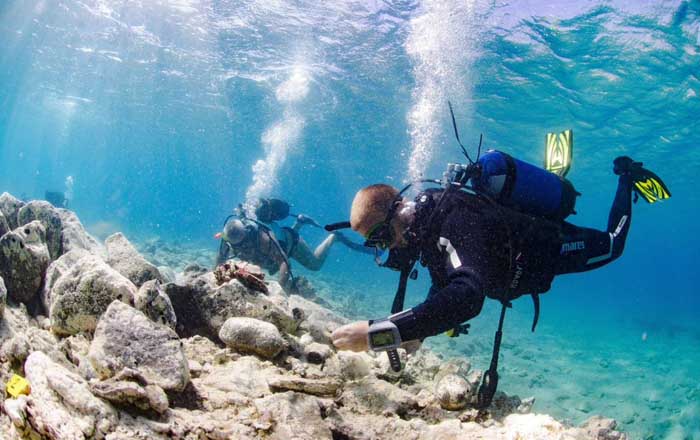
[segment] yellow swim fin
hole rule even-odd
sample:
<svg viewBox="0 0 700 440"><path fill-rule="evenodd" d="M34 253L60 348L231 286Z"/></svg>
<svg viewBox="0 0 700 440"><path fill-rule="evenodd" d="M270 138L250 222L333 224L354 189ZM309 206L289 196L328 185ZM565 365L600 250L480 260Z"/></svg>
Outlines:
<svg viewBox="0 0 700 440"><path fill-rule="evenodd" d="M670 191L663 181L654 173L644 168L640 168L633 173L633 188L635 192L649 203L653 203L659 200L667 199L671 197Z"/></svg>
<svg viewBox="0 0 700 440"><path fill-rule="evenodd" d="M671 196L671 192L661 178L653 172L643 167L643 163L635 161L628 156L619 156L613 162L613 170L616 175L630 175L633 184L632 188L635 193L634 203L640 195L647 203L654 203L659 200L669 199Z"/></svg>
<svg viewBox="0 0 700 440"><path fill-rule="evenodd" d="M544 165L545 169L564 178L568 172L572 164L573 144L573 131L569 129L559 133L547 133L545 141L545 161Z"/></svg>

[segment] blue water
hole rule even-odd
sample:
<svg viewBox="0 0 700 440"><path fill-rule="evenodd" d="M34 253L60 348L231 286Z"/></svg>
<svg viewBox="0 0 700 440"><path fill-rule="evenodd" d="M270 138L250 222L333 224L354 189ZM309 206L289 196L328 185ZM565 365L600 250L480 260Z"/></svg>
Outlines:
<svg viewBox="0 0 700 440"><path fill-rule="evenodd" d="M529 335L530 303L520 300L507 324L502 388L537 397L536 410L578 422L596 411L619 419L633 438L700 439L700 387L697 379L700 339L698 282L700 197L694 188L700 162L700 2L694 1L408 1L96 0L5 0L0 3L0 189L25 198L41 198L46 190L64 190L67 176L74 178L72 207L92 232L101 236L120 229L135 240L155 237L216 250L212 235L235 206L259 196L283 196L294 203L294 209L326 222L346 219L355 190L380 180L397 185L422 176L439 176L446 162L461 159L452 132L446 100L453 101L462 138L471 149L483 132L486 147L500 149L533 163L541 163L545 132L574 129L575 163L569 176L581 193L573 223L604 228L616 181L611 172L611 159L624 153L642 161L665 179L674 197L659 205L637 204L624 258L595 272L560 277L543 300L542 322L536 336ZM372 266L371 260L338 247L316 279L330 286L327 296L354 301L380 317L389 307L396 276ZM455 341L436 340L435 347L447 353L470 356L477 367L486 368L494 324L492 307L475 321L473 334ZM410 288L408 302L419 302L427 286L425 273ZM324 235L308 230L307 239L315 244Z"/></svg>

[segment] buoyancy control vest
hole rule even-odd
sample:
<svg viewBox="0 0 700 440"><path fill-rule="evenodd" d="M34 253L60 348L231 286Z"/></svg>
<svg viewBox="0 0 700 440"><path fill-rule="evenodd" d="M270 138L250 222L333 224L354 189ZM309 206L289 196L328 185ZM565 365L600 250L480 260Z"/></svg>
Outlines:
<svg viewBox="0 0 700 440"><path fill-rule="evenodd" d="M415 236L422 235L420 247L426 250L421 256L421 264L425 266L437 242L443 222L458 208L474 215L475 221L470 222L475 228L484 228L484 233L492 237L492 242L485 250L484 260L494 262L498 267L487 268L490 275L485 280L485 295L502 302L508 302L523 295L544 293L549 290L554 276L554 261L561 246L561 227L559 222L523 213L497 203L484 196L459 190L430 189L419 194L416 198L416 222L424 224L424 229Z"/></svg>
<svg viewBox="0 0 700 440"><path fill-rule="evenodd" d="M271 229L267 226L255 220L245 217L237 217L245 225L245 236L241 241L233 245L222 239L218 259L221 259L222 255L226 258L238 258L260 266L267 270L270 274L274 275L279 269L280 260L286 262L288 267L288 271L291 278L291 267L289 264L288 258ZM236 219L236 216L231 215L225 220L224 225L231 219ZM263 244L262 235L266 236L267 242ZM277 258L273 255L277 253Z"/></svg>
<svg viewBox="0 0 700 440"><path fill-rule="evenodd" d="M444 222L458 208L479 217L471 224L475 227L484 227L493 241L486 249L479 249L491 255L486 255L486 260L500 262L498 267L487 270L492 276L486 278L484 295L501 302L502 306L489 369L484 372L483 380L477 391L477 407L484 410L490 405L498 385L498 362L506 309L511 306L511 301L525 294L530 294L534 305L533 332L539 319L539 294L549 291L554 275L554 260L561 245L561 221L555 221L517 211L498 203L487 195L466 192L448 185L447 189L435 189L422 192L416 199L416 220L424 225L423 231L415 232L414 238L419 240L421 264L426 265L425 259L434 249ZM407 260L411 267L401 269L400 281L392 311L395 313L402 308L406 284L415 257ZM451 337L467 331L468 323L448 332ZM392 357L398 359L398 354L394 351L388 353L391 363ZM393 364L400 366L400 362L394 360Z"/></svg>
<svg viewBox="0 0 700 440"><path fill-rule="evenodd" d="M255 210L256 219L264 223L269 223L282 220L286 218L290 215L290 206L287 202L280 199L272 198L261 198L258 205Z"/></svg>

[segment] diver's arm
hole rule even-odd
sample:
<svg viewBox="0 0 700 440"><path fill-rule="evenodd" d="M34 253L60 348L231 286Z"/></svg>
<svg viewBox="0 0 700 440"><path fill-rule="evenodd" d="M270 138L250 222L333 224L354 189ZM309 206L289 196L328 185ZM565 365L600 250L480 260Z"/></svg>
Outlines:
<svg viewBox="0 0 700 440"><path fill-rule="evenodd" d="M298 233L305 224L302 222L300 222L298 218L297 218L291 228L293 230Z"/></svg>
<svg viewBox="0 0 700 440"><path fill-rule="evenodd" d="M305 225L312 225L319 228L323 228L317 221L312 218L304 214L300 214L296 216L294 224L293 223L292 229L297 232Z"/></svg>
<svg viewBox="0 0 700 440"><path fill-rule="evenodd" d="M474 317L480 313L485 297L481 292L475 277L464 274L455 276L448 285L442 289L437 290L424 302L407 311L401 312L389 318L397 327L403 342L422 339L449 330ZM368 349L368 341L369 321L358 321L338 328L331 335L331 339L335 347L340 350L364 351Z"/></svg>
<svg viewBox="0 0 700 440"><path fill-rule="evenodd" d="M474 217L475 213L455 211L442 226L438 244L443 250L440 256L443 260L434 263L444 265L448 279L448 284L441 288L434 287L426 300L413 308L397 314L390 319L398 327L402 342L416 340L435 335L453 328L479 314L482 308L484 299L482 275L484 250L488 243L488 235L483 231L473 227L478 224ZM367 335L368 323L364 321L350 324L339 328L331 335L334 345L339 349L357 349L357 347L367 347Z"/></svg>
<svg viewBox="0 0 700 440"><path fill-rule="evenodd" d="M489 242L488 232L480 226L479 214L463 210L455 210L450 214L441 227L437 245L442 251L439 257L442 261L434 261L435 265L444 267L447 277L447 284L440 287L434 286L424 302L412 308L406 319L397 320L396 324L400 332L403 341L421 339L447 331L477 316L481 310L485 299L483 278L486 266L492 262L486 259Z"/></svg>
<svg viewBox="0 0 700 440"><path fill-rule="evenodd" d="M427 299L422 303L412 308L410 313L406 317L395 322L400 332L402 341L421 339L439 334L455 327L462 323L471 319L478 315L482 308L485 298L476 275L470 271L465 270L451 278L450 283L442 289L438 289Z"/></svg>

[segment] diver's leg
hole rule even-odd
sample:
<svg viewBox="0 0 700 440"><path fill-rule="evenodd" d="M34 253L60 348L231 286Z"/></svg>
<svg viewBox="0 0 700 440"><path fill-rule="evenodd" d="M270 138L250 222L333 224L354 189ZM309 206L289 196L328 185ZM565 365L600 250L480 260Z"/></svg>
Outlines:
<svg viewBox="0 0 700 440"><path fill-rule="evenodd" d="M335 240L335 234L330 234L313 252L306 242L301 237L292 251L290 256L301 263L305 267L310 270L316 271L320 270L328 255L330 249Z"/></svg>
<svg viewBox="0 0 700 440"><path fill-rule="evenodd" d="M631 222L631 201L632 181L630 175L620 175L616 195L611 208L606 232L576 226L565 222L562 231L564 235L556 270L558 274L588 271L602 266L617 259L622 253Z"/></svg>

